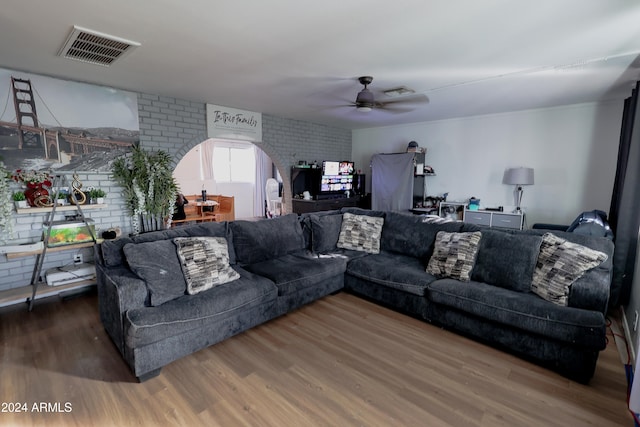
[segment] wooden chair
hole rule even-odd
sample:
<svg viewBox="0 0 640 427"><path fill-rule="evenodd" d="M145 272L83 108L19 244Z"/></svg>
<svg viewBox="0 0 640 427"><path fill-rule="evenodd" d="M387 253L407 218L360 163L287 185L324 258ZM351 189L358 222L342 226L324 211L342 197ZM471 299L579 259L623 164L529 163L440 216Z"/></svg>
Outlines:
<svg viewBox="0 0 640 427"><path fill-rule="evenodd" d="M224 196L220 195L218 199L219 207L218 205L218 210L216 213L222 217L222 221L235 221L235 215L234 196Z"/></svg>

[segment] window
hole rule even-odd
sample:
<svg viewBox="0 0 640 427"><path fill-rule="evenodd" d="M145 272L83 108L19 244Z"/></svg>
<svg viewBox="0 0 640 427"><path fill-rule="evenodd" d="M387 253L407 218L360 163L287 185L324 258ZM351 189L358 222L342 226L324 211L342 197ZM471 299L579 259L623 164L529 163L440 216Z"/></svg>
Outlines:
<svg viewBox="0 0 640 427"><path fill-rule="evenodd" d="M237 182L254 183L255 179L255 157L253 145L237 144L232 145L228 144L220 145L216 144L214 148L213 157L213 169L216 182Z"/></svg>

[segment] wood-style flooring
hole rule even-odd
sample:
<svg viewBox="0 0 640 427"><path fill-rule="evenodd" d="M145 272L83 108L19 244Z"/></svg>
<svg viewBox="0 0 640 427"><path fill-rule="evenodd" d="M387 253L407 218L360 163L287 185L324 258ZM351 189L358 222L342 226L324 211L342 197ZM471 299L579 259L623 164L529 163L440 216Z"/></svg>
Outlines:
<svg viewBox="0 0 640 427"><path fill-rule="evenodd" d="M587 387L503 352L344 293L328 297L166 366L159 376L141 384L137 383L102 327L97 312L97 298L94 292L64 301L56 298L38 301L30 314L24 305L0 308L0 411L0 426L15 426L303 426L633 426L633 420L626 408L626 378L613 338L600 357L595 377Z"/></svg>

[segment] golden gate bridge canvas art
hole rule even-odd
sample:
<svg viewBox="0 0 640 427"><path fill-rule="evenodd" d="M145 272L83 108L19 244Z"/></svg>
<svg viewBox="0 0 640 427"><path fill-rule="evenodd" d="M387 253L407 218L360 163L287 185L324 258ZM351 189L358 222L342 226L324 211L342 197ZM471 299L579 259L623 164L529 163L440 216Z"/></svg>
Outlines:
<svg viewBox="0 0 640 427"><path fill-rule="evenodd" d="M4 69L0 69L0 146L0 158L9 170L24 169L32 170L109 172L111 161L139 142L137 95L134 93L106 87L58 79Z"/></svg>

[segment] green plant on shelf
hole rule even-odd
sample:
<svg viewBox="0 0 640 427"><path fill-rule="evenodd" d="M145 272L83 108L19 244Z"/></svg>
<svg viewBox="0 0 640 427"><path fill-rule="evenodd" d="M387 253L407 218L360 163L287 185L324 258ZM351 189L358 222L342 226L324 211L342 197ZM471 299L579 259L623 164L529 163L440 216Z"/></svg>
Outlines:
<svg viewBox="0 0 640 427"><path fill-rule="evenodd" d="M26 199L25 193L21 191L17 191L12 194L12 200L17 202L18 201L25 201Z"/></svg>
<svg viewBox="0 0 640 427"><path fill-rule="evenodd" d="M103 190L99 188L95 188L91 190L90 191L90 198L102 198L106 197L106 192Z"/></svg>

